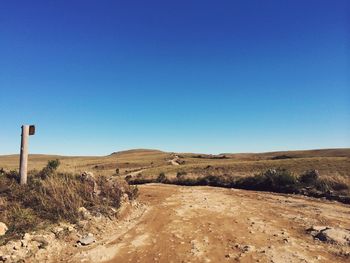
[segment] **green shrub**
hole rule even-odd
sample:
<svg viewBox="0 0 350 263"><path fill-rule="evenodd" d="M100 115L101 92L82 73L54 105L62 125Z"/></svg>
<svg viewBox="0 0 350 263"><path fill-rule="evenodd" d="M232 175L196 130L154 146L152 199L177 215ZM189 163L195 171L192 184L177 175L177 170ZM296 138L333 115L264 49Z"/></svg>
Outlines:
<svg viewBox="0 0 350 263"><path fill-rule="evenodd" d="M49 160L47 164L46 168L55 171L53 170L57 170L58 166L59 168L60 163L59 159L54 159L56 160Z"/></svg>
<svg viewBox="0 0 350 263"><path fill-rule="evenodd" d="M39 174L42 179L44 179L49 176L53 174L56 171L60 164L60 161L57 159L53 160L49 160L46 166L41 170Z"/></svg>
<svg viewBox="0 0 350 263"><path fill-rule="evenodd" d="M299 181L304 184L309 185L315 184L319 178L319 174L317 170L309 170L299 176Z"/></svg>
<svg viewBox="0 0 350 263"><path fill-rule="evenodd" d="M298 186L298 182L296 177L289 171L285 169L270 169L260 174L256 175L252 177L247 177L241 178L234 184L241 188L255 190L271 191L280 192L293 192L297 191Z"/></svg>

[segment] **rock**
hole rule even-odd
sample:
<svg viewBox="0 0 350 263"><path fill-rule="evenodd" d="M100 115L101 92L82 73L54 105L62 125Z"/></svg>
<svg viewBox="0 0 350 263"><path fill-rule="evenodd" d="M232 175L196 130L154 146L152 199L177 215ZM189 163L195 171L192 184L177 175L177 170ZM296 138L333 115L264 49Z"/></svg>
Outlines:
<svg viewBox="0 0 350 263"><path fill-rule="evenodd" d="M89 211L84 207L82 207L78 208L78 210L79 214L83 217L82 218L86 220L91 218L91 215Z"/></svg>
<svg viewBox="0 0 350 263"><path fill-rule="evenodd" d="M1 236L5 235L8 229L7 225L5 223L1 222L0 223L0 236Z"/></svg>
<svg viewBox="0 0 350 263"><path fill-rule="evenodd" d="M81 178L86 179L90 179L95 180L95 177L93 173L91 172L84 171L81 175Z"/></svg>
<svg viewBox="0 0 350 263"><path fill-rule="evenodd" d="M327 229L327 227L325 226L313 226L305 230L308 232L314 237L321 231Z"/></svg>
<svg viewBox="0 0 350 263"><path fill-rule="evenodd" d="M314 237L322 241L336 244L343 245L350 245L350 231L345 229L337 228L327 228L321 231Z"/></svg>
<svg viewBox="0 0 350 263"><path fill-rule="evenodd" d="M91 244L96 241L95 240L95 239L92 234L90 235L88 235L80 239L79 240L78 242L82 245L84 246L87 245Z"/></svg>
<svg viewBox="0 0 350 263"><path fill-rule="evenodd" d="M309 228L308 227L307 231L318 231L318 232L323 230L327 228L327 226L313 226Z"/></svg>
<svg viewBox="0 0 350 263"><path fill-rule="evenodd" d="M65 229L59 226L55 226L51 231L53 233L54 233L56 237L58 237L62 236L64 230Z"/></svg>
<svg viewBox="0 0 350 263"><path fill-rule="evenodd" d="M321 241L331 243L342 245L350 245L350 230L335 227L319 226L313 226L307 229L307 231L315 238Z"/></svg>
<svg viewBox="0 0 350 263"><path fill-rule="evenodd" d="M255 246L251 245L247 245L243 247L243 251L246 252L251 252L255 250Z"/></svg>
<svg viewBox="0 0 350 263"><path fill-rule="evenodd" d="M230 253L228 254L227 255L226 253L225 258L233 258L236 256L234 254Z"/></svg>
<svg viewBox="0 0 350 263"><path fill-rule="evenodd" d="M28 241L31 240L32 236L28 233L25 233L23 237L23 239Z"/></svg>
<svg viewBox="0 0 350 263"><path fill-rule="evenodd" d="M20 250L20 249L22 245L21 241L17 240L18 241L12 241L14 240L10 241L6 244L6 247L7 251L16 250Z"/></svg>
<svg viewBox="0 0 350 263"><path fill-rule="evenodd" d="M74 225L67 223L62 223L62 222L58 225L61 227L66 231L71 232L75 230Z"/></svg>
<svg viewBox="0 0 350 263"><path fill-rule="evenodd" d="M235 247L242 251L243 253L250 252L254 251L255 250L255 246L251 245L245 245L235 244Z"/></svg>
<svg viewBox="0 0 350 263"><path fill-rule="evenodd" d="M47 239L43 236L37 236L32 239L32 240L37 242L38 244L38 248L41 249L45 249L48 245L49 243Z"/></svg>
<svg viewBox="0 0 350 263"><path fill-rule="evenodd" d="M10 255L9 255L5 254L7 255L0 255L0 262L5 262L9 260L10 259Z"/></svg>
<svg viewBox="0 0 350 263"><path fill-rule="evenodd" d="M84 171L81 175L81 179L82 181L87 183L88 184L92 187L93 194L95 195L99 195L101 191L100 190L97 184L94 174L91 172Z"/></svg>

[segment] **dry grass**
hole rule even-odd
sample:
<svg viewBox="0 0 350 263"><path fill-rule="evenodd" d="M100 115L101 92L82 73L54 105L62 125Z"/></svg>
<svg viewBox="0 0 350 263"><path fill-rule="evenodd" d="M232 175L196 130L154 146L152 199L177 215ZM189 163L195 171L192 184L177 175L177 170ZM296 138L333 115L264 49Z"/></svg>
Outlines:
<svg viewBox="0 0 350 263"><path fill-rule="evenodd" d="M77 222L80 218L79 208L84 207L92 213L98 213L105 214L114 213L111 208L119 208L122 194L126 193L131 200L137 196L137 189L128 185L125 181L120 178L109 179L103 176L98 177L95 181L87 180L83 179L80 175L76 175L65 173L58 173L45 167L42 172L37 173L33 173L29 176L27 185L18 185L18 175L14 172L0 174L0 220L9 226L9 230L6 238L12 237L20 235L26 231L43 227L47 224L63 220L73 223ZM46 176L42 176L43 171L47 172ZM100 193L95 193L96 186Z"/></svg>
<svg viewBox="0 0 350 263"><path fill-rule="evenodd" d="M78 174L84 171L93 171L95 174L109 176L116 173L116 169L119 169L119 175L125 175L131 172L140 170L143 176L153 178L158 176L160 172L165 172L168 177L176 177L178 172L185 172L196 177L209 175L222 176L226 175L243 176L251 176L265 170L275 168L280 168L287 169L294 173L299 174L307 170L315 169L318 170L323 178L337 178L350 185L350 149L326 149L324 150L296 151L277 152L256 154L225 154L226 159L213 159L214 156L188 153L177 154L184 163L183 165L175 166L169 165L168 162L173 156L173 154L154 150L133 150L114 153L110 155L101 157L72 157L62 156L30 155L29 162L29 170L36 169L41 170L50 159L59 159L61 164L57 172ZM12 155L8 156L0 156L0 166L7 170L18 170L18 165L19 161L18 156ZM279 156L288 156L288 159L273 159ZM199 155L203 156L203 158L194 158Z"/></svg>
<svg viewBox="0 0 350 263"><path fill-rule="evenodd" d="M69 156L47 155L33 154L35 155L29 155L28 170L40 170L44 168L49 160L55 159L59 159L61 164L57 172L72 173L76 174L85 171L92 171L100 175L109 175L114 174L116 169L119 168L121 175L127 171L129 171L145 167L149 167L163 165L167 165L165 160L170 154L163 152L154 150L138 150L136 151L127 151L113 154L106 156ZM0 157L0 168L4 168L6 170L18 170L19 160L19 155L5 155Z"/></svg>
<svg viewBox="0 0 350 263"><path fill-rule="evenodd" d="M215 175L195 176L184 173L178 173L176 177L168 177L163 171L155 178L139 175L133 178L128 178L128 183L133 184L158 183L193 186L202 186L204 185L231 188L237 188L251 190L276 192L279 193L288 193L301 194L316 197L323 197L332 200L337 200L341 202L349 204L350 202L350 185L340 177L324 178L320 177L318 172L314 170L306 171L299 175L293 173L286 169L276 168L278 169L269 169L256 175L240 177L232 175Z"/></svg>
<svg viewBox="0 0 350 263"><path fill-rule="evenodd" d="M226 154L224 159L217 158L218 156L188 153L179 153L177 154L183 164L178 166L170 165L168 161L174 157L174 154L155 150L133 150L115 153L107 156L99 157L77 157L57 156L31 155L29 159L29 168L39 170L43 168L49 159L59 159L61 164L57 172L78 174L84 171L93 171L96 175L110 176L116 173L117 168L119 171L119 176L123 177L133 172L131 177L141 176L148 179L156 179L160 173L164 172L168 178L176 178L177 174L186 173L187 178L193 178L210 176L235 177L250 177L269 169L277 168L286 169L294 174L299 175L305 171L314 169L319 171L321 178L335 189L340 189L345 185L350 186L350 149L324 149L326 150L292 151L276 152L256 154ZM0 156L0 166L7 170L18 169L18 156Z"/></svg>

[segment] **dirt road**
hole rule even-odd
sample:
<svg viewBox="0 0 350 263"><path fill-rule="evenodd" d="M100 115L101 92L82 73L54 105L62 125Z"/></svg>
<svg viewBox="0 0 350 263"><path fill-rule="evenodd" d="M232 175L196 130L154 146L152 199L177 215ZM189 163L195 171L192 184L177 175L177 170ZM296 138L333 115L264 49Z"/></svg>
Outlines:
<svg viewBox="0 0 350 263"><path fill-rule="evenodd" d="M188 187L154 184L140 186L140 201L146 204L147 208L142 216L128 223L133 225L125 231L116 236L115 240L104 245L104 256L99 259L107 259L108 252L112 258L107 262L247 262L345 262L350 259L340 255L349 248L329 244L316 240L304 230L313 225L334 226L350 229L350 207L338 203L311 199L297 196L277 195L268 193L208 187ZM96 252L89 252L85 254L86 260L97 261Z"/></svg>

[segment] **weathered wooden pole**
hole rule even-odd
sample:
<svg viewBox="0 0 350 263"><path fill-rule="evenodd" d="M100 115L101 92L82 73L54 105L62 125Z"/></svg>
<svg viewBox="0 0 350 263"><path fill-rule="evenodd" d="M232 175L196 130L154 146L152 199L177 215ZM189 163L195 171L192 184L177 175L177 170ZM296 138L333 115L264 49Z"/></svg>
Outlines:
<svg viewBox="0 0 350 263"><path fill-rule="evenodd" d="M20 159L20 184L23 185L27 184L27 173L28 155L28 136L30 135L34 135L35 133L35 126L33 125L24 125L20 128L22 128L21 140Z"/></svg>

